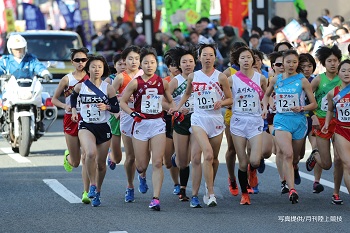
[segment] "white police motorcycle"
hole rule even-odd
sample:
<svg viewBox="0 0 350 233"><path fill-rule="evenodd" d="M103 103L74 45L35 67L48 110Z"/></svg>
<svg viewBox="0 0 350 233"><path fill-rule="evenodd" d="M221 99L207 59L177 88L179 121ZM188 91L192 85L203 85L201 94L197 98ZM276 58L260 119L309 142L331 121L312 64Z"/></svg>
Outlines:
<svg viewBox="0 0 350 233"><path fill-rule="evenodd" d="M57 118L57 108L51 102L51 98L47 92L42 92L43 88L41 82L43 79L35 75L27 69L15 71L13 74L1 76L1 88L2 98L0 104L1 108L0 112L1 134L10 144L14 152L26 157L29 155L31 145L33 141L37 141L51 126ZM45 128L43 121L44 119L49 121L49 125Z"/></svg>

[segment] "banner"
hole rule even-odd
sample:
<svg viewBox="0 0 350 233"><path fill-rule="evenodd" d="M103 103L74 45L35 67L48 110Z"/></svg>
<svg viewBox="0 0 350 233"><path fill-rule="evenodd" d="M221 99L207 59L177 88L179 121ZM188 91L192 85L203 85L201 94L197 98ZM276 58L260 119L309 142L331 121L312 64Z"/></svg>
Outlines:
<svg viewBox="0 0 350 233"><path fill-rule="evenodd" d="M84 35L82 39L84 40L86 47L90 50L92 49L91 42L92 30L92 26L89 13L89 9L88 0L79 0L79 8L81 16L81 19L83 34Z"/></svg>
<svg viewBox="0 0 350 233"><path fill-rule="evenodd" d="M126 22L130 22L134 24L136 11L136 1L134 0L126 0L125 4L125 8L123 21Z"/></svg>
<svg viewBox="0 0 350 233"><path fill-rule="evenodd" d="M61 0L56 0L57 2L58 7L61 14L66 22L67 28L70 29L74 29L74 22L73 15L70 11L67 5Z"/></svg>
<svg viewBox="0 0 350 233"><path fill-rule="evenodd" d="M200 6L200 10L199 12L201 17L208 17L209 19L210 14L211 0L202 0Z"/></svg>
<svg viewBox="0 0 350 233"><path fill-rule="evenodd" d="M156 16L155 14L153 29L155 34L158 30L162 29L160 27L160 25L161 18L163 5L163 0L156 0Z"/></svg>
<svg viewBox="0 0 350 233"><path fill-rule="evenodd" d="M81 14L79 9L75 9L73 13L73 21L75 30L78 26L82 25L82 23Z"/></svg>
<svg viewBox="0 0 350 233"><path fill-rule="evenodd" d="M193 25L202 17L209 17L210 13L211 0L203 0L199 1L195 0L164 0L165 12L165 17L163 17L167 28L163 27L164 30L171 30L179 26L182 30L186 31L188 26Z"/></svg>
<svg viewBox="0 0 350 233"><path fill-rule="evenodd" d="M26 22L26 30L45 30L46 28L46 26L44 17L42 13L38 7L34 5L26 3L22 3L23 9L23 18Z"/></svg>
<svg viewBox="0 0 350 233"><path fill-rule="evenodd" d="M305 5L304 0L294 0L294 5L298 14L299 14L300 10L306 10L306 6Z"/></svg>
<svg viewBox="0 0 350 233"><path fill-rule="evenodd" d="M5 21L5 29L8 33L9 32L15 31L15 27L16 11L16 0L3 0L5 8L4 13L6 14L4 15Z"/></svg>
<svg viewBox="0 0 350 233"><path fill-rule="evenodd" d="M242 22L244 17L248 16L248 4L249 0L220 0L221 10L221 25L224 26L230 25L231 26L238 28L239 34L240 36L243 31L242 24Z"/></svg>
<svg viewBox="0 0 350 233"><path fill-rule="evenodd" d="M121 7L121 0L109 0L110 6L110 10L112 22L116 22L116 18L121 15L121 10L120 5Z"/></svg>

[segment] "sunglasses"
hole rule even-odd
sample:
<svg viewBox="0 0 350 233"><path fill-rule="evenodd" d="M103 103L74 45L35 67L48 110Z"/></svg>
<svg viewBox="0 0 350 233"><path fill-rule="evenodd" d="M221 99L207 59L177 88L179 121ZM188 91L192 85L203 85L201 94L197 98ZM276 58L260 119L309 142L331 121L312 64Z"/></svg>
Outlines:
<svg viewBox="0 0 350 233"><path fill-rule="evenodd" d="M88 58L76 58L72 60L77 63L83 62L87 62L88 60Z"/></svg>
<svg viewBox="0 0 350 233"><path fill-rule="evenodd" d="M280 67L283 66L283 63L274 63L274 66Z"/></svg>

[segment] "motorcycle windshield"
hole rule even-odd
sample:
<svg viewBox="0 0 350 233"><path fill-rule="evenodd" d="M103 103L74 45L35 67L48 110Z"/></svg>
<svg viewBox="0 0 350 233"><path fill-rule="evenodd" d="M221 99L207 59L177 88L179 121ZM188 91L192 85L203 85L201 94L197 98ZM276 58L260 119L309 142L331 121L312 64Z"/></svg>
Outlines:
<svg viewBox="0 0 350 233"><path fill-rule="evenodd" d="M16 70L15 73L14 71L12 75L17 79L32 79L34 75L35 74L28 69L18 69L20 70Z"/></svg>
<svg viewBox="0 0 350 233"><path fill-rule="evenodd" d="M21 87L30 87L32 83L34 75L35 74L28 69L19 69L19 70L14 71L12 75L16 78L17 84Z"/></svg>

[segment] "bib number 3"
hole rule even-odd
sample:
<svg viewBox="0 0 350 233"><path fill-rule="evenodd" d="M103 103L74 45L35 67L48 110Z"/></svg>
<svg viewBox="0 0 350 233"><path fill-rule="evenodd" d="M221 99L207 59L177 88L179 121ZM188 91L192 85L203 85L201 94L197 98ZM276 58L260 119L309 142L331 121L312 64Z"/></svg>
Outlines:
<svg viewBox="0 0 350 233"><path fill-rule="evenodd" d="M151 114L157 114L162 112L162 96L160 95L158 95L158 90L155 88L150 88L146 90L146 94L142 95L141 107L141 111L142 113Z"/></svg>

